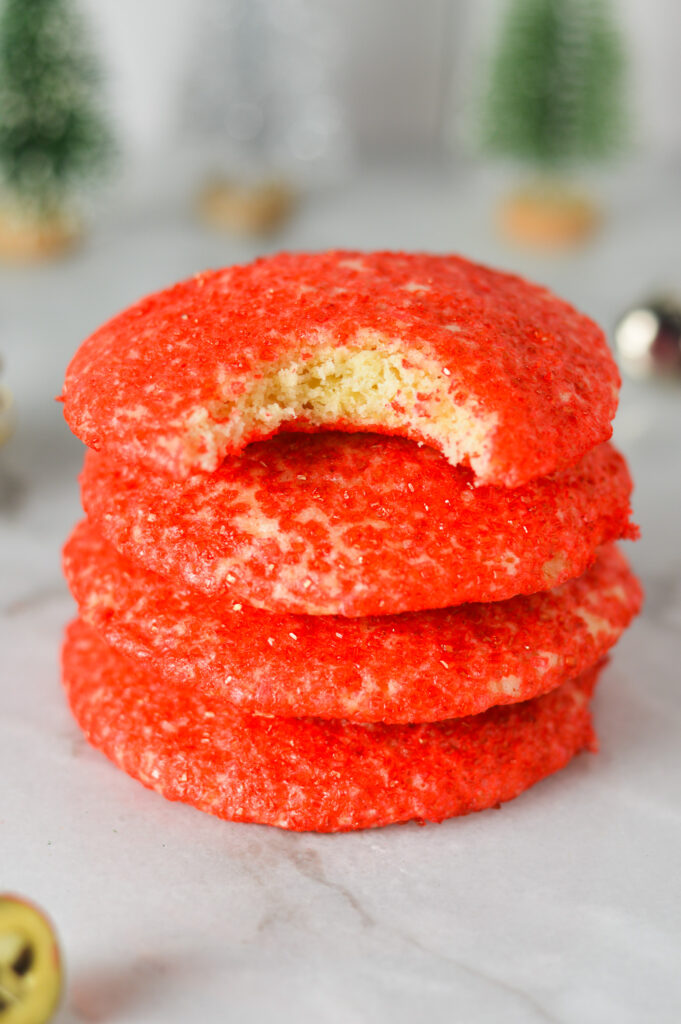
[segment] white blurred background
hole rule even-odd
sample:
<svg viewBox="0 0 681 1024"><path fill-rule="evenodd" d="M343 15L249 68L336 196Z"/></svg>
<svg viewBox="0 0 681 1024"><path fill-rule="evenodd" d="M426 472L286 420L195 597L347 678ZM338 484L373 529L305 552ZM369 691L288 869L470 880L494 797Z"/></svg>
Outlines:
<svg viewBox="0 0 681 1024"><path fill-rule="evenodd" d="M307 17L325 32L321 89L330 92L343 119L342 172L358 167L365 161L396 156L424 161L464 151L467 128L465 111L476 85L476 67L490 46L503 0L317 0L313 3L278 0L287 17L295 9L302 21ZM156 190L163 185L148 170L171 157L165 184L178 183L190 163L187 151L186 92L202 46L202 24L214 17L216 7L228 12L234 0L83 0L108 80L107 94L115 117L129 185ZM619 0L613 6L625 35L630 64L629 76L633 146L629 158L655 162L678 161L681 157L681 119L678 111L681 94L681 4L676 0Z"/></svg>

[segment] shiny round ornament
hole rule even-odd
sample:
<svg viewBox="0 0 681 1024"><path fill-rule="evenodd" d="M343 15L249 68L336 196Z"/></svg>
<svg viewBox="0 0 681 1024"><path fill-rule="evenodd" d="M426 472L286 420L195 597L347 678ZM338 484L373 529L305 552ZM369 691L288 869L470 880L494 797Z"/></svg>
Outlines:
<svg viewBox="0 0 681 1024"><path fill-rule="evenodd" d="M10 894L0 894L0 1024L45 1024L50 1020L58 1005L62 987L62 975L59 949L52 926L40 910L24 900Z"/></svg>
<svg viewBox="0 0 681 1024"><path fill-rule="evenodd" d="M664 377L676 377L681 380L681 301L664 297L653 299L631 308L622 316L615 329L615 342L622 367L631 376L637 378Z"/></svg>

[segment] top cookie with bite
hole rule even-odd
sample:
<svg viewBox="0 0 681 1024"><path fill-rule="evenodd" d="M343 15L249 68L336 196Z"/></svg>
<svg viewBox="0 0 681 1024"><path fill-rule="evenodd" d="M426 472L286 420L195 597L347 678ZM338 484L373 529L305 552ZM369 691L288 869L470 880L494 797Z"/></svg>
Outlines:
<svg viewBox="0 0 681 1024"><path fill-rule="evenodd" d="M63 394L65 416L76 435L93 448L127 462L138 462L178 477L216 470L225 457L285 429L370 431L407 437L437 447L452 464L469 464L479 482L512 487L576 463L583 454L610 436L620 380L602 332L592 321L542 287L451 255L333 251L319 254L283 254L199 275L141 300L99 328L78 350L67 371Z"/></svg>

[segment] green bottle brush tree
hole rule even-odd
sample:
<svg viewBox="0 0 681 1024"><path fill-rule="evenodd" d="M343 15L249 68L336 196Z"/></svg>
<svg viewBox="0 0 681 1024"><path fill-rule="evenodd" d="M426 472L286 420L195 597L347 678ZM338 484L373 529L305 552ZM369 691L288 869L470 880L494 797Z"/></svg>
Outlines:
<svg viewBox="0 0 681 1024"><path fill-rule="evenodd" d="M511 199L502 212L504 227L513 235L537 242L570 242L590 232L598 217L594 206L564 184L576 167L615 155L623 144L626 124L623 97L625 62L622 44L607 0L509 0L491 64L480 116L480 136L482 147L489 155L510 158L531 169L537 181Z"/></svg>
<svg viewBox="0 0 681 1024"><path fill-rule="evenodd" d="M0 255L14 259L34 259L52 256L73 244L79 233L77 214L81 192L106 168L113 151L111 135L100 105L99 92L100 78L97 64L88 47L84 27L72 0L3 0L0 9Z"/></svg>

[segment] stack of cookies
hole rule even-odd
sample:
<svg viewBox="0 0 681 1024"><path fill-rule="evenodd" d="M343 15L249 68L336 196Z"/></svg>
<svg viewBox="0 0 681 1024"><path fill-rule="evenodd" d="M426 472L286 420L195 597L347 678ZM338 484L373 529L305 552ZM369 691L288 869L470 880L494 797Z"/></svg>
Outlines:
<svg viewBox="0 0 681 1024"><path fill-rule="evenodd" d="M64 684L73 713L91 743L146 786L227 819L260 822L298 830L339 831L416 819L435 821L505 802L595 744L588 704L604 659L640 607L641 590L614 541L637 535L629 519L630 478L624 460L609 443L619 379L602 334L592 322L542 288L455 257L382 253L332 252L278 256L205 274L148 297L107 323L82 345L68 369L63 395L68 423L89 448L81 481L86 517L65 545L65 572L80 611L64 645Z"/></svg>

